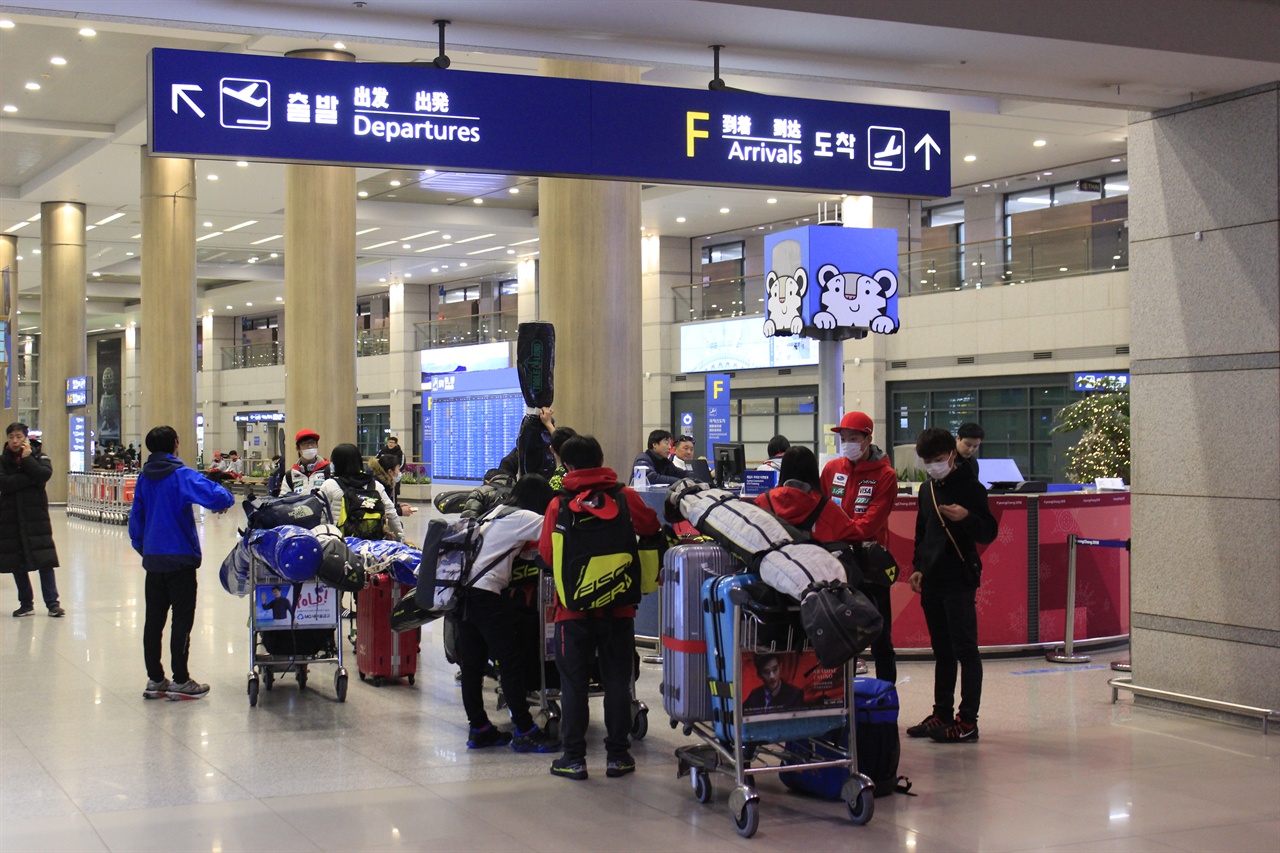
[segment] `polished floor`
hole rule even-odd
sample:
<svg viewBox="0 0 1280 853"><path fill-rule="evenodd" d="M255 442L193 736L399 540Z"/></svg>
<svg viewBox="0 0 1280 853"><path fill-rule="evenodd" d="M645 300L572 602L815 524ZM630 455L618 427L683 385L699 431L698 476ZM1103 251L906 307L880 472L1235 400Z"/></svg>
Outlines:
<svg viewBox="0 0 1280 853"><path fill-rule="evenodd" d="M352 678L347 703L335 702L330 671L317 668L305 693L288 679L250 709L245 692L248 604L222 591L216 569L235 537L236 515L207 516L202 525L206 554L192 653L192 675L213 685L209 698L195 702L144 701L141 650L143 572L122 527L75 520L56 510L53 524L63 564L58 576L67 618L8 618L17 598L5 578L0 634L0 850L205 850L875 850L1280 851L1280 736L1109 702L1106 667L1055 667L1035 658L988 664L980 744L949 746L904 739L901 771L911 777L918 796L881 798L868 826L851 826L842 806L789 793L774 779L761 782L760 832L748 841L735 835L720 776L712 804L696 804L687 779L676 780L673 749L686 741L662 719L658 666L645 665L639 692L654 708L649 736L632 748L640 770L622 779L605 779L598 722L591 730L589 782L550 778L547 758L497 749L470 753L453 670L442 658L438 628L426 630L418 684L376 688ZM904 721L914 722L930 709L931 665L907 662L900 667ZM409 522L419 540L426 514Z"/></svg>

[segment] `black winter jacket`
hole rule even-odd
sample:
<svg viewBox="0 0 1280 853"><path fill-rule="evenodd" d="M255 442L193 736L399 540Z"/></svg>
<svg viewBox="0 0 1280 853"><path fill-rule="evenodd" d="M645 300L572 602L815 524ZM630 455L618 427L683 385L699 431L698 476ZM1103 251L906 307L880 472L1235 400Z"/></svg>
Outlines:
<svg viewBox="0 0 1280 853"><path fill-rule="evenodd" d="M977 545L992 543L998 532L998 524L989 509L987 491L977 479L970 466L960 465L941 481L928 480L919 490L915 535L914 570L923 574L922 591L926 594L969 586L963 579L964 565L951 538L965 554L975 553ZM938 505L957 504L968 510L970 514L960 522L947 520L945 530L934 505L935 495Z"/></svg>
<svg viewBox="0 0 1280 853"><path fill-rule="evenodd" d="M52 532L45 485L52 476L51 460L43 454L32 454L20 460L5 446L0 455L0 572L12 573L58 567L59 563Z"/></svg>

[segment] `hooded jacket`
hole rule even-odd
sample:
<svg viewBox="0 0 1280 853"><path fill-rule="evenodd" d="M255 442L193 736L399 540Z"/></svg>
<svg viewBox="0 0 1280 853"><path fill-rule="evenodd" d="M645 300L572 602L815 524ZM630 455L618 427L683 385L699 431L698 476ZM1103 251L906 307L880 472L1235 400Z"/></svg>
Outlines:
<svg viewBox="0 0 1280 853"><path fill-rule="evenodd" d="M52 532L45 485L52 475L51 461L44 454L32 453L19 460L6 444L0 452L0 572L12 573L54 568L59 564Z"/></svg>
<svg viewBox="0 0 1280 853"><path fill-rule="evenodd" d="M650 484L668 484L676 482L682 479L683 472L676 468L670 460L657 454L650 450L646 450L637 455L633 462L633 469L637 467L643 467L647 469L647 477Z"/></svg>
<svg viewBox="0 0 1280 853"><path fill-rule="evenodd" d="M572 498L586 492L610 489L618 484L616 472L606 467L577 469L566 474L563 485L564 491ZM640 536L657 534L661 528L657 515L633 489L623 486L620 496L626 499L634 530ZM544 517L539 544L539 554L546 565L554 565L553 535L558 517L560 500L550 502ZM601 611L568 611L557 602L554 621L563 621L583 618L601 613L620 618L634 618L637 608L633 606L624 606Z"/></svg>
<svg viewBox="0 0 1280 853"><path fill-rule="evenodd" d="M333 524L338 524L343 512L345 488L367 489L369 483L373 485L383 508L385 531L396 541L404 542L404 532L403 525L394 503L389 496L387 491L369 472L353 476L333 477L321 481L318 490L319 494L327 503Z"/></svg>
<svg viewBox="0 0 1280 853"><path fill-rule="evenodd" d="M788 480L782 485L769 490L753 499L753 503L771 512L790 525L798 526L810 516L824 496L805 482L797 480ZM857 541L858 528L834 501L827 500L809 531L814 541L822 543L845 541Z"/></svg>
<svg viewBox="0 0 1280 853"><path fill-rule="evenodd" d="M883 450L870 444L866 457L854 463L843 457L832 460L824 468L821 477L823 490L833 501L837 501L856 527L855 541L875 541L887 548L889 539L888 522L897 494L897 476Z"/></svg>
<svg viewBox="0 0 1280 853"><path fill-rule="evenodd" d="M963 563L956 547L965 554L972 554L978 545L993 542L998 532L998 525L989 508L987 492L967 465L958 465L942 481L930 480L921 486L918 499L913 569L923 575L922 591L927 594L970 586L963 579ZM934 505L935 498L938 505L957 504L968 510L968 516L960 521L946 521L945 528Z"/></svg>
<svg viewBox="0 0 1280 853"><path fill-rule="evenodd" d="M202 552L192 509L197 504L213 511L222 511L231 507L235 500L229 491L185 465L180 458L168 453L153 453L147 459L138 478L128 526L132 547L141 555L144 570L163 572L198 568L202 561Z"/></svg>

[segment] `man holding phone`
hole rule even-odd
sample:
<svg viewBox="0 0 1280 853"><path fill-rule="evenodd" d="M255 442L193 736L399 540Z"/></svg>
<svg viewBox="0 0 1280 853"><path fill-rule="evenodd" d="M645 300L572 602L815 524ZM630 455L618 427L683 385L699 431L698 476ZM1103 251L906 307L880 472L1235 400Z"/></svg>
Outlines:
<svg viewBox="0 0 1280 853"><path fill-rule="evenodd" d="M52 476L51 460L32 445L27 424L16 422L7 426L5 444L0 456L0 572L13 573L18 592L20 607L11 614L16 618L34 614L34 595L29 573L34 570L39 572L43 598L50 616L61 617L66 613L60 605L54 570L59 564L51 526L45 485Z"/></svg>

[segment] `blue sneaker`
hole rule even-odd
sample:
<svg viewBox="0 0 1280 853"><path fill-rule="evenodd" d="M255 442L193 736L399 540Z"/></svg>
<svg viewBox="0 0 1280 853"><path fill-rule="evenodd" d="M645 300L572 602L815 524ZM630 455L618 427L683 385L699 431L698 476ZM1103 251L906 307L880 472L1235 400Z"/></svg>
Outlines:
<svg viewBox="0 0 1280 853"><path fill-rule="evenodd" d="M488 724L480 729L470 728L467 744L468 749L480 749L495 746L507 745L511 740L511 735L498 729L493 724Z"/></svg>
<svg viewBox="0 0 1280 853"><path fill-rule="evenodd" d="M510 744L513 751L531 753L550 753L561 749L561 741L535 725L523 733L517 731L511 740Z"/></svg>

